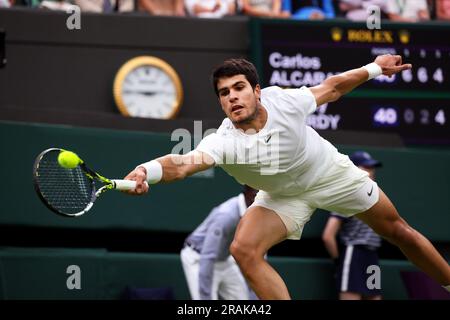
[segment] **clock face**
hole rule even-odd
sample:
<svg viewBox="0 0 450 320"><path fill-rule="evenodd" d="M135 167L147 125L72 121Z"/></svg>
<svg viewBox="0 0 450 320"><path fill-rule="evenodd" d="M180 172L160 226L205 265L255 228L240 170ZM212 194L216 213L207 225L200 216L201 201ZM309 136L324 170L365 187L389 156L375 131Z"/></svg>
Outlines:
<svg viewBox="0 0 450 320"><path fill-rule="evenodd" d="M161 60L153 57L139 57L129 61L119 71L114 86L114 91L117 104L121 113L128 116L149 118L166 119L174 118L181 104L182 92L180 80L174 70L167 64Z"/></svg>

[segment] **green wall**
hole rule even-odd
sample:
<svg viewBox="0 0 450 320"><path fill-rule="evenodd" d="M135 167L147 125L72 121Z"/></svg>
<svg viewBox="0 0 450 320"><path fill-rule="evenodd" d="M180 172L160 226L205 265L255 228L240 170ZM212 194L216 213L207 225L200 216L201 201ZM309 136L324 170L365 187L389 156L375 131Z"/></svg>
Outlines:
<svg viewBox="0 0 450 320"><path fill-rule="evenodd" d="M212 173L215 177L192 177L174 184L160 184L153 187L148 195L140 197L131 196L118 192L108 192L98 199L89 213L77 219L61 217L52 213L42 204L35 193L32 181L32 169L35 157L42 151L50 147L60 147L75 151L89 165L103 175L110 178L122 178L138 164L171 152L172 146L179 142L171 142L168 135L98 129L77 128L66 126L54 126L35 124L11 123L0 122L0 144L2 152L0 174L5 183L1 184L2 209L0 224L99 229L107 228L176 231L191 231L200 223L213 207L230 197L240 193L241 187L234 180L220 169L214 169Z"/></svg>
<svg viewBox="0 0 450 320"><path fill-rule="evenodd" d="M120 299L126 286L149 288L168 287L172 288L176 299L190 299L189 293L178 254L118 253L100 249L30 248L0 248L0 299L95 299ZM269 261L285 280L291 295L293 299L336 299L332 264L329 259L269 257ZM401 270L415 270L407 261L391 261L382 260L380 264L381 270L381 286L385 299L407 299L407 293L399 275ZM81 289L68 289L66 283L68 277L67 268L71 265L77 265L80 269L80 279Z"/></svg>
<svg viewBox="0 0 450 320"><path fill-rule="evenodd" d="M139 163L170 152L177 142L171 142L169 134L164 134L84 128L65 126L0 122L0 144L2 152L0 174L4 182L0 187L3 206L0 218L0 224L99 229L111 228L189 232L197 226L213 207L240 191L240 186L229 176L219 168L213 170L214 177L191 177L183 181L171 184L161 184L154 186L148 195L140 197L129 196L121 193L109 192L103 195L88 214L76 219L69 219L53 214L43 205L35 194L32 182L32 168L35 157L43 150L50 147L59 147L74 150L90 165L104 175L111 178L121 178ZM450 150L430 150L403 148L382 149L361 147L383 162L385 166L378 171L378 182L380 186L391 199L403 217L411 224L431 239L437 241L450 241L450 200ZM318 210L304 230L304 237L319 237L327 215ZM348 153L361 148L346 146L338 146L341 152Z"/></svg>

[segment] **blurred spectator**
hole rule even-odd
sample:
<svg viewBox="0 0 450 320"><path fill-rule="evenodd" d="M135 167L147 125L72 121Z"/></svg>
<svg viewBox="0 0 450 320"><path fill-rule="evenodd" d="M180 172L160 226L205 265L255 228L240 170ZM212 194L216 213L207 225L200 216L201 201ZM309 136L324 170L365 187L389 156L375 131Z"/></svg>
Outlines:
<svg viewBox="0 0 450 320"><path fill-rule="evenodd" d="M381 238L366 224L355 216L349 217L344 217L338 213L332 212L323 231L322 238L327 251L333 260L335 265L335 278L340 300L377 300L381 299L381 292L380 288L369 288L367 284L368 273L367 272L369 266L379 266L378 248L381 246ZM376 169L382 166L381 162L372 158L371 155L363 151L356 151L350 157L353 163L361 169L367 172L372 180L375 180L375 175ZM339 243L335 238L339 234Z"/></svg>
<svg viewBox="0 0 450 320"><path fill-rule="evenodd" d="M430 19L427 2L426 0L388 0L387 5L387 12L389 19L393 21L404 22L412 22L425 21Z"/></svg>
<svg viewBox="0 0 450 320"><path fill-rule="evenodd" d="M332 0L285 0L283 5L284 9L291 13L292 18L296 19L305 20L319 20L331 18L335 18L335 11L333 5Z"/></svg>
<svg viewBox="0 0 450 320"><path fill-rule="evenodd" d="M213 209L202 223L186 238L184 246L181 252L181 261L192 300L247 300L256 298L254 292L250 290L236 262L230 253L229 247L233 240L237 226L256 196L257 190L245 185L242 193L226 201Z"/></svg>
<svg viewBox="0 0 450 320"><path fill-rule="evenodd" d="M276 18L286 18L290 16L289 10L282 10L282 0L242 0L242 13L249 16L263 17Z"/></svg>
<svg viewBox="0 0 450 320"><path fill-rule="evenodd" d="M42 8L52 10L57 10L66 11L72 7L73 5L71 0L0 0L0 7L2 7L2 2L9 2L11 7L12 6L25 6L29 7Z"/></svg>
<svg viewBox="0 0 450 320"><path fill-rule="evenodd" d="M185 16L184 4L184 0L138 0L138 4L139 10L147 12L152 15L171 16Z"/></svg>
<svg viewBox="0 0 450 320"><path fill-rule="evenodd" d="M66 11L72 8L74 6L70 2L61 0L60 1L56 0L43 0L45 1L40 1L39 5L38 3L39 8L47 9L52 10Z"/></svg>
<svg viewBox="0 0 450 320"><path fill-rule="evenodd" d="M387 0L339 0L339 8L341 12L345 18L354 21L366 21L370 13L367 9L372 6L376 6L380 8L381 18L386 20L388 17L386 13L387 5Z"/></svg>
<svg viewBox="0 0 450 320"><path fill-rule="evenodd" d="M450 0L436 0L436 19L441 20L450 20Z"/></svg>
<svg viewBox="0 0 450 320"><path fill-rule="evenodd" d="M82 12L96 12L100 13L101 12L105 13L114 12L127 12L134 11L134 0L74 0L74 4L78 5Z"/></svg>
<svg viewBox="0 0 450 320"><path fill-rule="evenodd" d="M14 4L13 1L9 0L0 0L0 8L8 8L12 6Z"/></svg>
<svg viewBox="0 0 450 320"><path fill-rule="evenodd" d="M206 18L219 18L228 15L234 15L236 12L236 2L233 0L185 0L185 8L189 15L197 17Z"/></svg>

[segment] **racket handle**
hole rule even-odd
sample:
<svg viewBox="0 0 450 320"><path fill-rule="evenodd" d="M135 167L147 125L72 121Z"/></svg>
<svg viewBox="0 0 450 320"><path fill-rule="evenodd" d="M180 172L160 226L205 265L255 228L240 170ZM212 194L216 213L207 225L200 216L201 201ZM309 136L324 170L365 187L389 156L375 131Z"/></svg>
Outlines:
<svg viewBox="0 0 450 320"><path fill-rule="evenodd" d="M128 180L113 180L111 181L115 183L115 189L124 191L133 190L136 188L136 181ZM145 183L147 183L146 181Z"/></svg>

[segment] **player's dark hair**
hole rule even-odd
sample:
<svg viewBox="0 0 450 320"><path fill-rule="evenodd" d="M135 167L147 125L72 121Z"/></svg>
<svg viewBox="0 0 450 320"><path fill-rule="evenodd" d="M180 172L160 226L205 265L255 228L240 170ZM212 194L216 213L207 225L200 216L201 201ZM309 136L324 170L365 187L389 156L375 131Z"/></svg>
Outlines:
<svg viewBox="0 0 450 320"><path fill-rule="evenodd" d="M217 84L220 78L225 78L232 77L238 75L244 75L249 82L253 89L255 89L256 85L259 84L259 78L255 66L250 62L242 58L236 59L230 59L226 60L220 65L216 67L213 71L212 76L212 80L215 92L218 97L218 91Z"/></svg>

